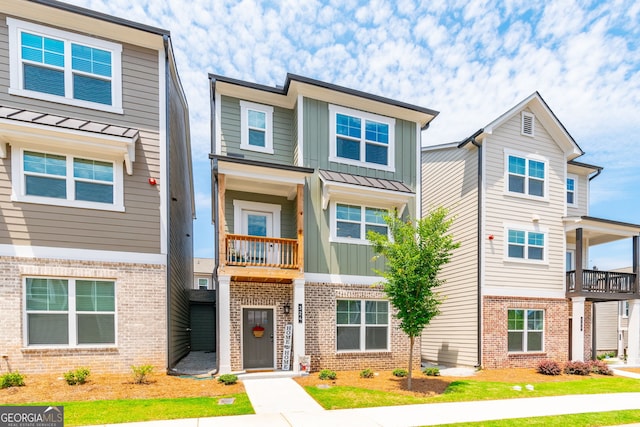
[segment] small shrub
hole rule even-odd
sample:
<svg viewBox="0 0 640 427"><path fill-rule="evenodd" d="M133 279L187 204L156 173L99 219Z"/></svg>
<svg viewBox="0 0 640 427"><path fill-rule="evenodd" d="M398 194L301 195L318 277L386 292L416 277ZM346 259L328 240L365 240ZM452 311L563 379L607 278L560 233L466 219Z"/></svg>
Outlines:
<svg viewBox="0 0 640 427"><path fill-rule="evenodd" d="M370 369L365 369L360 372L360 378L373 378L374 376L374 372Z"/></svg>
<svg viewBox="0 0 640 427"><path fill-rule="evenodd" d="M85 384L88 376L90 375L90 370L86 368L80 368L73 371L69 371L63 374L64 378L68 385L78 385Z"/></svg>
<svg viewBox="0 0 640 427"><path fill-rule="evenodd" d="M337 376L336 372L328 369L324 369L319 372L319 379L324 380L334 380L338 377Z"/></svg>
<svg viewBox="0 0 640 427"><path fill-rule="evenodd" d="M18 372L10 372L0 376L0 389L4 389L4 388L24 386L25 385L24 380L24 376Z"/></svg>
<svg viewBox="0 0 640 427"><path fill-rule="evenodd" d="M565 374L576 375L587 376L591 373L591 368L590 363L586 362L578 361L570 361L565 365L564 372Z"/></svg>
<svg viewBox="0 0 640 427"><path fill-rule="evenodd" d="M537 368L537 372L544 375L556 376L561 374L562 370L560 366L557 361L546 359L548 360L543 360L539 362Z"/></svg>
<svg viewBox="0 0 640 427"><path fill-rule="evenodd" d="M218 382L222 383L225 385L232 385L237 383L238 378L236 375L230 374L223 374L218 377Z"/></svg>
<svg viewBox="0 0 640 427"><path fill-rule="evenodd" d="M591 361L590 364L590 368L591 372L596 374L603 375L613 375L613 372L609 367L607 363L601 360L597 360L595 361Z"/></svg>
<svg viewBox="0 0 640 427"><path fill-rule="evenodd" d="M133 365L135 366L131 366L132 372L133 370L134 382L136 384L146 384L148 381L148 375L153 371L154 367L151 365L143 365L137 366Z"/></svg>
<svg viewBox="0 0 640 427"><path fill-rule="evenodd" d="M393 370L392 373L393 376L402 378L408 376L408 371L405 369L398 368L398 369Z"/></svg>
<svg viewBox="0 0 640 427"><path fill-rule="evenodd" d="M428 367L422 370L423 374L427 375L428 376L440 376L440 371L438 367Z"/></svg>

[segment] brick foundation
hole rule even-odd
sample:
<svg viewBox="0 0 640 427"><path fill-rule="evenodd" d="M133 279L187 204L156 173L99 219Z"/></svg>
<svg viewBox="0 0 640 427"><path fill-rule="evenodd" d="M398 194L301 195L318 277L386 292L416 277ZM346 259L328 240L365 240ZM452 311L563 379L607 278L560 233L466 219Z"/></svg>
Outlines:
<svg viewBox="0 0 640 427"><path fill-rule="evenodd" d="M570 305L568 300L486 296L483 300L483 368L535 367L540 360L551 359L561 362L567 361L569 349L569 327ZM545 314L544 323L544 351L537 353L508 353L508 332L507 311L514 308L531 309L543 309ZM584 310L590 312L590 303L589 308Z"/></svg>
<svg viewBox="0 0 640 427"><path fill-rule="evenodd" d="M2 328L0 335L0 354L9 356L0 360L0 373L12 370L24 373L59 373L85 366L95 373L121 372L131 372L131 365L151 364L158 370L165 370L167 362L166 267L158 265L134 264L0 257L0 324ZM40 276L62 278L113 279L116 283L116 319L117 325L116 346L106 347L27 347L25 343L24 278Z"/></svg>

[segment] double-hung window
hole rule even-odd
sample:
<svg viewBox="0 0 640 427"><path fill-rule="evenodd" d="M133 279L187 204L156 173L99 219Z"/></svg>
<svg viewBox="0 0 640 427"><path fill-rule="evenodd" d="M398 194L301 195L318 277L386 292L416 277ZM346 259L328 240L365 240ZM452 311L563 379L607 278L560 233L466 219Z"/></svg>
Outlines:
<svg viewBox="0 0 640 427"><path fill-rule="evenodd" d="M14 188L14 200L18 201L108 210L124 210L122 190L122 166L117 162L92 159L81 156L44 152L19 148L16 152L13 163L16 167L13 178Z"/></svg>
<svg viewBox="0 0 640 427"><path fill-rule="evenodd" d="M332 206L333 225L332 240L341 242L367 244L367 232L372 231L381 234L388 234L389 230L384 218L388 212L386 209L335 202Z"/></svg>
<svg viewBox="0 0 640 427"><path fill-rule="evenodd" d="M329 105L330 117L330 161L390 171L394 171L394 139L395 119L333 105Z"/></svg>
<svg viewBox="0 0 640 427"><path fill-rule="evenodd" d="M569 206L577 206L577 179L574 175L569 175L566 180L566 201Z"/></svg>
<svg viewBox="0 0 640 427"><path fill-rule="evenodd" d="M508 352L543 352L544 311L533 309L508 309Z"/></svg>
<svg viewBox="0 0 640 427"><path fill-rule="evenodd" d="M25 304L26 310L26 345L66 346L89 345L112 345L116 344L115 311L115 283L111 281L49 278L26 278Z"/></svg>
<svg viewBox="0 0 640 427"><path fill-rule="evenodd" d="M336 306L337 341L336 345L337 351L385 351L389 349L389 301L375 300L338 300Z"/></svg>
<svg viewBox="0 0 640 427"><path fill-rule="evenodd" d="M10 93L112 112L122 113L121 53L122 45L14 19L7 18L10 46Z"/></svg>
<svg viewBox="0 0 640 427"><path fill-rule="evenodd" d="M508 242L508 246L507 250L508 258L513 259L517 259L541 261L545 260L545 234L546 233L513 229L507 229Z"/></svg>
<svg viewBox="0 0 640 427"><path fill-rule="evenodd" d="M241 149L273 154L274 153L272 124L273 120L273 107L244 101L240 101L241 111Z"/></svg>
<svg viewBox="0 0 640 427"><path fill-rule="evenodd" d="M547 177L547 161L539 158L532 158L517 154L507 153L505 157L507 165L507 191L512 194L521 194L541 198L546 198Z"/></svg>

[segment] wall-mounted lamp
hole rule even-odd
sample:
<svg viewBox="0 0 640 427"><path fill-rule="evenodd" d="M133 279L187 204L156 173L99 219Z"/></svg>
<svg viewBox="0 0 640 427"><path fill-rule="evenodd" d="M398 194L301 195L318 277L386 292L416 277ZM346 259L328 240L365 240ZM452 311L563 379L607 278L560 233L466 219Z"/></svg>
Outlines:
<svg viewBox="0 0 640 427"><path fill-rule="evenodd" d="M284 314L289 314L290 312L291 307L290 303L286 302L283 307Z"/></svg>

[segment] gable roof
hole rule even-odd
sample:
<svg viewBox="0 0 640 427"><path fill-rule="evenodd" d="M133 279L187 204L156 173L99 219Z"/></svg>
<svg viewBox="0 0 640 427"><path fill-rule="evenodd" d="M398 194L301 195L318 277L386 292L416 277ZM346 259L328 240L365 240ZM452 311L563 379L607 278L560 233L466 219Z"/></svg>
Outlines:
<svg viewBox="0 0 640 427"><path fill-rule="evenodd" d="M494 129L499 127L514 116L529 108L534 114L554 140L563 150L567 155L568 160L572 160L584 154L583 150L579 146L542 97L537 91L532 94L487 125L482 128L466 139L460 142L459 147L463 147L474 139L479 140L483 139L487 135L493 134Z"/></svg>

